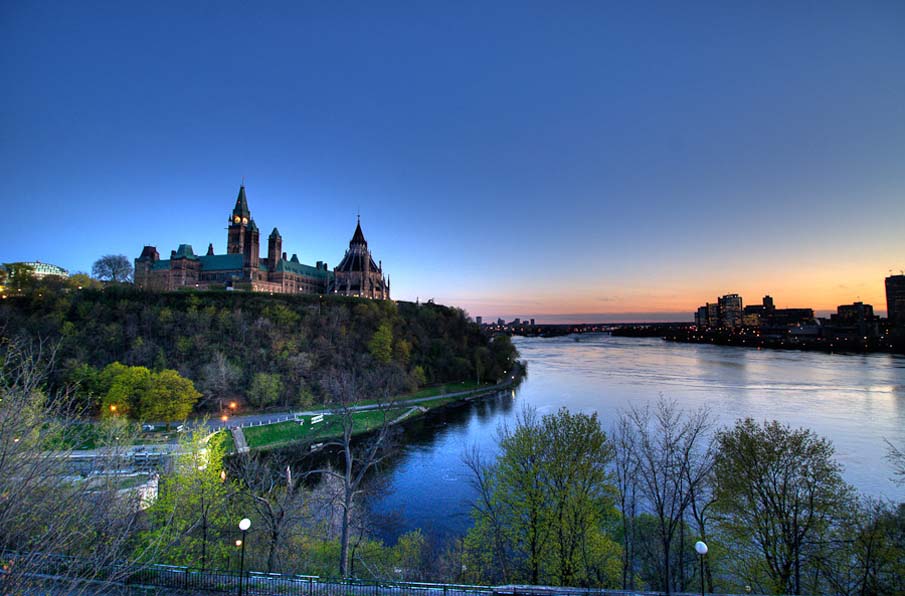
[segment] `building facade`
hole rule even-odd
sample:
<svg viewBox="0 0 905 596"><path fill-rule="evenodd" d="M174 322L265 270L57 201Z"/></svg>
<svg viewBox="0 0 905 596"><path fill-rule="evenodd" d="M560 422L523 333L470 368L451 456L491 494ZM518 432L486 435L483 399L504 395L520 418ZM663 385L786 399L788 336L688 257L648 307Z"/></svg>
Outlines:
<svg viewBox="0 0 905 596"><path fill-rule="evenodd" d="M905 327L905 273L898 275L891 275L885 279L885 285L887 308L887 316L889 323L896 327Z"/></svg>
<svg viewBox="0 0 905 596"><path fill-rule="evenodd" d="M228 222L226 254L215 254L211 243L205 255L197 255L190 244L182 244L170 253L170 259L161 259L155 246L145 246L135 262L134 282L138 288L157 291L171 291L181 289L223 289L292 294L321 294L332 293L382 299L390 299L389 279L383 277L382 264L374 266L359 221L343 263L332 272L324 261L317 261L314 266L301 263L294 253L290 259L282 249L282 238L276 226L268 236L266 258L262 259L260 253L260 230L251 215L244 185L240 189ZM356 256L367 255L367 263L347 263L354 247Z"/></svg>
<svg viewBox="0 0 905 596"><path fill-rule="evenodd" d="M332 293L344 295L380 299L390 299L390 286L389 277L383 277L382 262L375 263L367 244L361 228L359 219L348 249L339 265L335 268L332 283Z"/></svg>

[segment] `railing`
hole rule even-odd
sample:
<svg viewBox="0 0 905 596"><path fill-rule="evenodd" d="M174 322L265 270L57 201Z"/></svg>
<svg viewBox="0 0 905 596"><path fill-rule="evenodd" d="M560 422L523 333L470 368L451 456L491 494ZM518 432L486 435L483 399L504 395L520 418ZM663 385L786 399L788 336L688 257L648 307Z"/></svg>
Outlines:
<svg viewBox="0 0 905 596"><path fill-rule="evenodd" d="M202 569L168 565L115 563L96 568L90 560L57 555L29 555L5 554L0 556L4 561L13 561L18 558L40 561L40 569L33 569L33 573L47 579L59 578L68 580L79 577L131 587L167 588L173 591L224 593L239 593L240 581L244 581L241 593L251 596L662 596L662 592L653 592L522 585L487 586L353 579L332 579L306 575L276 574L248 571L241 577L239 571ZM3 585L3 571L0 571L0 592ZM686 596L674 592L673 596Z"/></svg>

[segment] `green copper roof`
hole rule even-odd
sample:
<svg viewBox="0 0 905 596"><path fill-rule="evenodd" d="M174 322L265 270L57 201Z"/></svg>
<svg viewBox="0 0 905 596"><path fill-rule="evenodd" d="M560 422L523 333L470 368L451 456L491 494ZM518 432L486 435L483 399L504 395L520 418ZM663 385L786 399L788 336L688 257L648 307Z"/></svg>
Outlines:
<svg viewBox="0 0 905 596"><path fill-rule="evenodd" d="M233 216L237 216L241 217L250 218L250 213L247 202L244 184L240 188L239 192L233 212Z"/></svg>
<svg viewBox="0 0 905 596"><path fill-rule="evenodd" d="M274 228L270 235L270 238L281 238L281 236L277 228L275 226Z"/></svg>
<svg viewBox="0 0 905 596"><path fill-rule="evenodd" d="M320 279L332 279L333 275L332 272L296 262L280 260L276 267L276 272L287 272Z"/></svg>
<svg viewBox="0 0 905 596"><path fill-rule="evenodd" d="M257 226L253 219L251 219L248 225L248 229L251 231L258 231L258 227Z"/></svg>
<svg viewBox="0 0 905 596"><path fill-rule="evenodd" d="M180 244L177 250L174 258L187 258L193 260L198 258L193 251L192 245L188 244Z"/></svg>
<svg viewBox="0 0 905 596"><path fill-rule="evenodd" d="M201 271L225 271L230 270L241 271L243 267L243 255L239 254L226 254L224 255L217 255L193 256L192 260L198 260L201 264ZM166 270L170 269L170 259L155 261L150 269L154 270ZM181 247L189 245L181 245Z"/></svg>
<svg viewBox="0 0 905 596"><path fill-rule="evenodd" d="M241 270L243 266L243 255L239 254L225 254L223 255L213 255L200 257L203 271Z"/></svg>

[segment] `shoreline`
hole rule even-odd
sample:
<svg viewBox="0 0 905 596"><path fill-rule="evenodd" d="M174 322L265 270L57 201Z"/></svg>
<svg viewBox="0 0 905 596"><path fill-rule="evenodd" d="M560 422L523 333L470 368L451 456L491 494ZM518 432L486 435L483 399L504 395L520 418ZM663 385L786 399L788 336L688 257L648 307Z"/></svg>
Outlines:
<svg viewBox="0 0 905 596"><path fill-rule="evenodd" d="M393 409L405 409L388 422L389 426L403 426L408 423L444 409L459 407L474 400L496 394L505 389L514 385L523 375L516 375L515 377L496 384L465 391L448 393L422 398L392 402L388 404L372 404L355 408L354 414L364 414L381 410L382 406L387 406ZM264 452L296 446L312 446L333 440L339 435L328 433L310 436L262 442L255 440L244 450L230 449L229 456L244 452ZM335 412L329 408L287 416L276 421L245 426L241 427L242 432L249 429L260 429L282 425L287 428L299 426L299 417L304 420L319 416L329 416ZM376 429L365 426L352 432L354 437L359 437L368 434ZM216 431L225 430L234 431L234 427L221 428ZM318 450L312 447L311 451Z"/></svg>

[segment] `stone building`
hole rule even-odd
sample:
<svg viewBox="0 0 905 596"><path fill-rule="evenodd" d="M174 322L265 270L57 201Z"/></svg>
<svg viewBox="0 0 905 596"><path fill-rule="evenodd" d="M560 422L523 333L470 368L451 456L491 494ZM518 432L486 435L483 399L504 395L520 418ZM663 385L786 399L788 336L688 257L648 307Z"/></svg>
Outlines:
<svg viewBox="0 0 905 596"><path fill-rule="evenodd" d="M267 255L265 259L260 258L260 231L249 210L244 184L239 191L234 208L229 217L227 232L227 253L217 255L210 243L206 255L197 255L190 244L182 244L170 253L170 259L161 259L155 246L146 246L135 262L134 282L137 287L157 291L171 291L181 289L222 289L277 293L333 293L389 300L389 281L384 279L381 266L373 264L359 221L345 259L335 271L330 271L325 261L317 261L314 266L301 263L294 253L290 259L282 249L282 237L275 227L267 238Z"/></svg>
<svg viewBox="0 0 905 596"><path fill-rule="evenodd" d="M375 263L363 234L359 220L348 249L340 264L334 269L333 292L343 295L382 299L390 299L390 286L389 277L383 277L382 262Z"/></svg>

